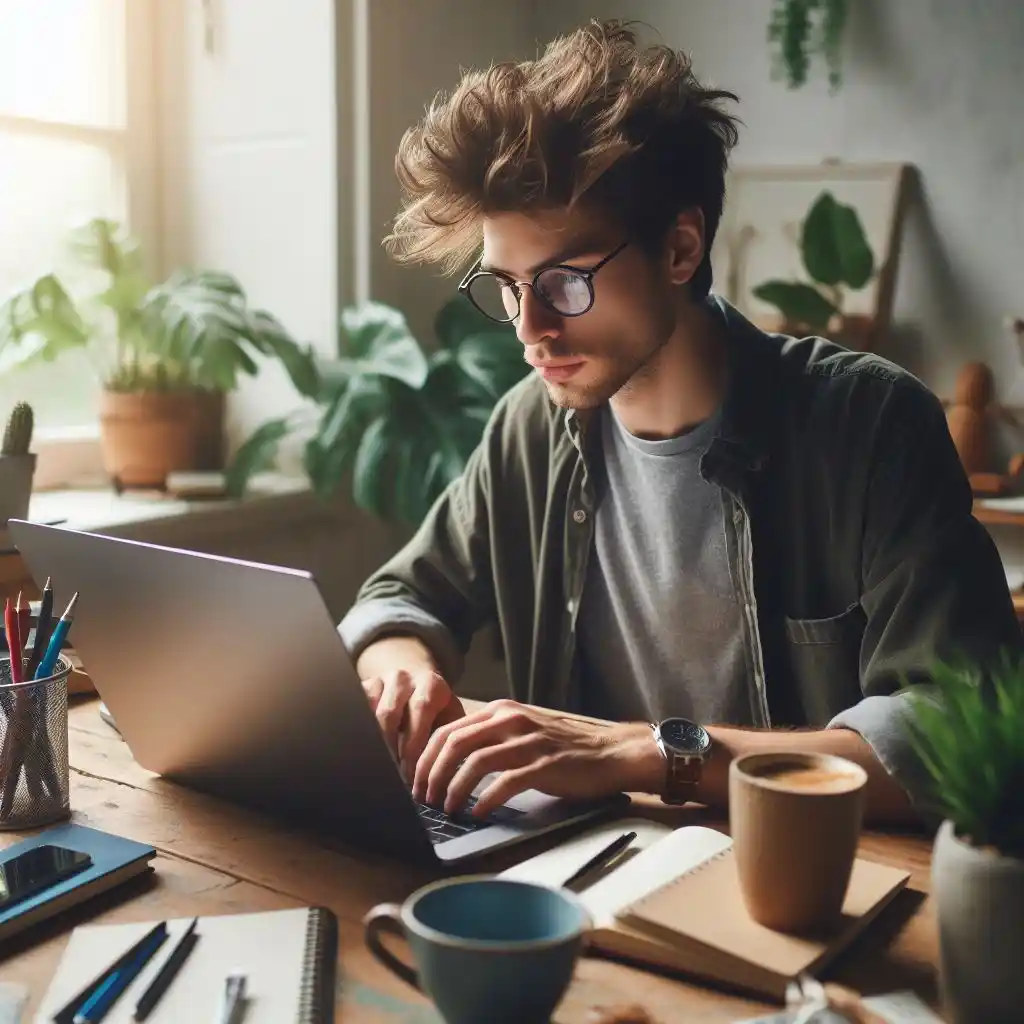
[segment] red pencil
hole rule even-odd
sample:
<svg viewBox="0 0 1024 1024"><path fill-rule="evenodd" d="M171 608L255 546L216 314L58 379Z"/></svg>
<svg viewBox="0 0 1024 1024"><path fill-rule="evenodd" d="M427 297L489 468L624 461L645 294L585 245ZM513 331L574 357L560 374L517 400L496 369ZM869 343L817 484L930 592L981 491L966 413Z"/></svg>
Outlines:
<svg viewBox="0 0 1024 1024"><path fill-rule="evenodd" d="M23 593L19 592L15 608L19 630L20 651L23 659L28 645L29 634L31 629L31 609L28 602L23 602Z"/></svg>
<svg viewBox="0 0 1024 1024"><path fill-rule="evenodd" d="M22 650L19 617L16 609L12 606L10 598L6 598L4 618L10 658L10 674L12 683L22 683Z"/></svg>

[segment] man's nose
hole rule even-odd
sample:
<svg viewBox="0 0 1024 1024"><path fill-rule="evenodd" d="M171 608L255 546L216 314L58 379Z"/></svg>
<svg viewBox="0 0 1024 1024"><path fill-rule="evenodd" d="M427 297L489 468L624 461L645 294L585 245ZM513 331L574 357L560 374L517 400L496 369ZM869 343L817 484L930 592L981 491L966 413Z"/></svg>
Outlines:
<svg viewBox="0 0 1024 1024"><path fill-rule="evenodd" d="M520 310L516 323L517 336L522 344L527 347L539 344L549 339L557 338L561 332L563 324L561 317L538 300L530 287L522 287Z"/></svg>

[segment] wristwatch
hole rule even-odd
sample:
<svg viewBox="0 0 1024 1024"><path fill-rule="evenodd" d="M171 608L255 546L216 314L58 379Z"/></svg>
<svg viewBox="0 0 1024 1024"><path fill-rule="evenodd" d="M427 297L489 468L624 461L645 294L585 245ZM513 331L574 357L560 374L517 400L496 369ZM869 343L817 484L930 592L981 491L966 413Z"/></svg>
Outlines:
<svg viewBox="0 0 1024 1024"><path fill-rule="evenodd" d="M689 720L677 716L650 724L657 744L666 762L665 781L661 798L663 802L674 805L683 804L695 798L704 763L710 755L711 737L703 727Z"/></svg>

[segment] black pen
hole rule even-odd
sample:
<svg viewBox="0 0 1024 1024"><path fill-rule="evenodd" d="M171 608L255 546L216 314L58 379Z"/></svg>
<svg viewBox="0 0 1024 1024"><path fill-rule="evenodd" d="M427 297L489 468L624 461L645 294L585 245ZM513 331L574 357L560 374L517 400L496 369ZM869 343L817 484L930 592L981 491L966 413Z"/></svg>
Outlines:
<svg viewBox="0 0 1024 1024"><path fill-rule="evenodd" d="M27 678L33 679L47 645L52 624L53 591L50 577L47 577L41 596L40 608L36 624L33 648L27 671Z"/></svg>
<svg viewBox="0 0 1024 1024"><path fill-rule="evenodd" d="M198 920L197 916L192 921L175 946L168 958L136 1004L133 1020L143 1022L154 1009L191 952L200 936L195 930Z"/></svg>
<svg viewBox="0 0 1024 1024"><path fill-rule="evenodd" d="M562 887L567 887L576 882L586 875L608 864L628 847L636 837L636 832L629 832L618 837L600 851L562 883Z"/></svg>

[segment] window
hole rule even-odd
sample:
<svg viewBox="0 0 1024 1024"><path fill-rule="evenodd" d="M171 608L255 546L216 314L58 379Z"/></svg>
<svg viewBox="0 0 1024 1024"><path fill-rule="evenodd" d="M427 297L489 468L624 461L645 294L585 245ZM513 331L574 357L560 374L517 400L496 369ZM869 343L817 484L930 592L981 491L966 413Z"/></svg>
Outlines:
<svg viewBox="0 0 1024 1024"><path fill-rule="evenodd" d="M0 299L31 282L41 273L66 267L66 234L71 227L98 215L117 219L136 232L153 224L155 183L147 179L155 165L154 154L145 152L145 135L153 136L152 70L149 0L16 0L0 7ZM53 363L13 369L0 364L0 417L18 398L32 402L40 427L78 426L95 421L99 384L82 353L72 352Z"/></svg>

